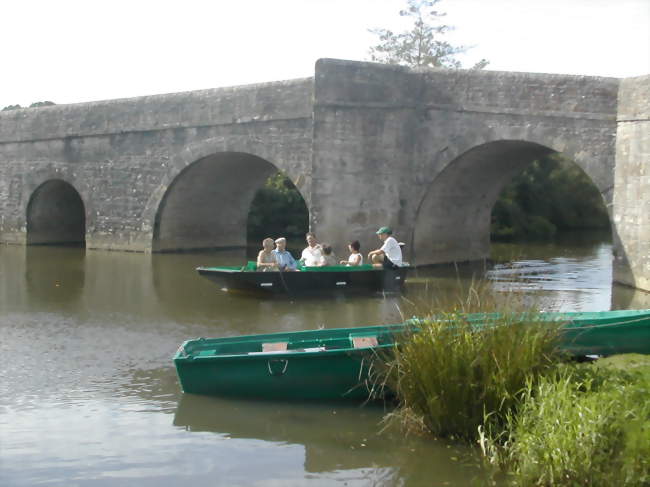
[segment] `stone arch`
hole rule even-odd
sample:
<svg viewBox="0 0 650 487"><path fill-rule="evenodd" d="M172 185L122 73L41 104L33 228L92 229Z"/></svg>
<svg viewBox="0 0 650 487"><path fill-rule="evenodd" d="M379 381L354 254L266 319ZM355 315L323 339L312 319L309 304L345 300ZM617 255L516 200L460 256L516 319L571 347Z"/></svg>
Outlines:
<svg viewBox="0 0 650 487"><path fill-rule="evenodd" d="M26 206L26 241L28 245L85 245L86 227L86 213L84 203L79 193L73 185L61 179L49 179L37 187L32 193Z"/></svg>
<svg viewBox="0 0 650 487"><path fill-rule="evenodd" d="M479 144L448 161L429 186L417 209L412 239L411 258L418 265L483 259L489 255L490 237L490 219L492 208L502 190L508 182L534 160L559 150L539 143L523 140L507 140L503 139ZM604 203L610 208L611 186L607 186L609 177L589 172L590 165L584 153L574 161L590 178L603 196ZM567 153L567 157L572 158L575 154Z"/></svg>
<svg viewBox="0 0 650 487"><path fill-rule="evenodd" d="M244 152L224 151L204 156L185 166L168 185L161 199L154 219L152 241L152 252L243 247L246 243L247 220L250 206L256 192L270 176L280 170L276 165L259 156Z"/></svg>

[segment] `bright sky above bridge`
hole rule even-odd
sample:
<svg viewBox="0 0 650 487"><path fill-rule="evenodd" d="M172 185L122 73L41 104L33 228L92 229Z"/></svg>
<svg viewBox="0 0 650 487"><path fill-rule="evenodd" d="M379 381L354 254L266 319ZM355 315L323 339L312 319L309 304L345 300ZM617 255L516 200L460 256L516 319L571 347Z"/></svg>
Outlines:
<svg viewBox="0 0 650 487"><path fill-rule="evenodd" d="M5 0L0 3L0 108L14 103L26 106L37 101L50 100L60 104L192 90L312 76L314 63L320 57L369 60L368 49L377 39L367 29L388 28L399 31L407 26L398 13L406 2L402 0L97 0ZM467 66L484 56L491 62L487 69L623 77L650 74L650 0L442 0L439 9L448 12L447 22L457 28L448 38L452 43L476 46L465 59Z"/></svg>

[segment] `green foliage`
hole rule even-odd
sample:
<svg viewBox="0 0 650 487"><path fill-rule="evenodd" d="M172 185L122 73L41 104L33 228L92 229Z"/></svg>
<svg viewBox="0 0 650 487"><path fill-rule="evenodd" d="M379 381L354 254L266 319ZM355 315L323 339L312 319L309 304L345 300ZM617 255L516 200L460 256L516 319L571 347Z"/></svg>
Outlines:
<svg viewBox="0 0 650 487"><path fill-rule="evenodd" d="M556 154L534 162L503 190L492 211L491 236L493 240L550 240L560 231L583 229L609 228L609 217L600 193L585 173L575 164Z"/></svg>
<svg viewBox="0 0 650 487"><path fill-rule="evenodd" d="M457 55L466 52L469 48L465 46L454 46L443 39L444 35L454 28L440 21L446 14L433 8L442 0L407 0L407 8L399 12L400 16L413 18L413 24L410 30L399 33L395 33L387 29L374 29L370 31L379 37L379 44L370 48L371 60L392 64L401 64L413 67L436 67L461 68L461 63L456 59ZM475 65L473 69L481 69L488 65L488 61L484 59Z"/></svg>
<svg viewBox="0 0 650 487"><path fill-rule="evenodd" d="M647 400L650 389L650 359L645 357L646 366L630 367L626 370L590 364L566 365L557 369L555 373L542 378L537 385L528 387L522 398L522 405L517 414L508 416L508 434L481 439L483 450L489 453L492 461L511 473L513 485L585 485L600 486L623 485L638 486L650 484L650 404Z"/></svg>
<svg viewBox="0 0 650 487"><path fill-rule="evenodd" d="M30 105L30 108L34 108L47 106L51 106L55 105L55 103L51 101L42 101L38 102L35 102Z"/></svg>
<svg viewBox="0 0 650 487"><path fill-rule="evenodd" d="M508 416L519 403L527 383L535 382L539 376L553 367L559 354L558 347L560 323L541 322L537 313L516 313L485 314L485 320L469 322L465 314L457 313L444 314L420 322L418 330L401 343L387 363L385 383L396 395L399 407L388 417L411 428L420 427L439 437L451 437L473 440L478 438L479 426L489 424L490 431L501 431Z"/></svg>
<svg viewBox="0 0 650 487"><path fill-rule="evenodd" d="M29 108L34 108L46 106L50 106L55 105L55 103L51 101L43 101L39 102L35 102L30 105ZM17 104L14 105L10 105L6 106L2 109L2 111L6 111L24 108L21 105Z"/></svg>
<svg viewBox="0 0 650 487"><path fill-rule="evenodd" d="M308 231L309 221L309 215L304 199L293 183L281 173L277 173L268 179L264 186L255 195L249 213L247 230L249 240L259 240L270 236L275 237L284 236L288 238L302 237Z"/></svg>

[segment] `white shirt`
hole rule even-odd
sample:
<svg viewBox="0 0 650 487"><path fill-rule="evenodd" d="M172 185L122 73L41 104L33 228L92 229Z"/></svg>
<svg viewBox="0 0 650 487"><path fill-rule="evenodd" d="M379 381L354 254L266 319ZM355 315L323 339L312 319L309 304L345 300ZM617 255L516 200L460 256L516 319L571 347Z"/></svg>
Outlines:
<svg viewBox="0 0 650 487"><path fill-rule="evenodd" d="M381 250L385 253L392 263L398 266L402 266L402 252L397 240L390 235L384 242L381 248Z"/></svg>
<svg viewBox="0 0 650 487"><path fill-rule="evenodd" d="M304 262L304 266L316 266L320 265L323 259L322 250L320 244L315 245L317 246L312 247L308 246L302 251L301 258Z"/></svg>
<svg viewBox="0 0 650 487"><path fill-rule="evenodd" d="M351 253L348 259L348 265L361 265L363 264L363 255L360 253ZM358 264L357 263L358 260Z"/></svg>

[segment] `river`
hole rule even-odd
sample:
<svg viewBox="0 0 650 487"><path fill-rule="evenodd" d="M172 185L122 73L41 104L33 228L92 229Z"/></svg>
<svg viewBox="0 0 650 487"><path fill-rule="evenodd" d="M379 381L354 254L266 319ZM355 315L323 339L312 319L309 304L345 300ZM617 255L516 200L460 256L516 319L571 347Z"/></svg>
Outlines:
<svg viewBox="0 0 650 487"><path fill-rule="evenodd" d="M466 485L470 479L484 476L474 451L443 442L404 434L383 424L384 406L368 405L262 402L182 395L170 357L186 338L399 322L407 299L391 295L336 299L258 299L225 294L194 272L195 266L237 263L244 257L235 252L149 255L64 248L0 246L0 486L176 486L181 484L229 486L316 485L375 486ZM418 270L407 282L406 298L427 293L452 297L455 289L484 278L497 293L519 293L546 310L599 310L650 307L649 295L611 284L612 246L606 240L589 243L493 246L493 266L444 266Z"/></svg>

